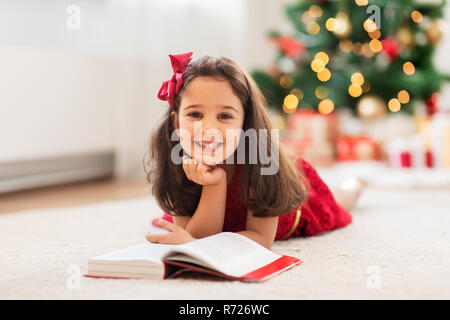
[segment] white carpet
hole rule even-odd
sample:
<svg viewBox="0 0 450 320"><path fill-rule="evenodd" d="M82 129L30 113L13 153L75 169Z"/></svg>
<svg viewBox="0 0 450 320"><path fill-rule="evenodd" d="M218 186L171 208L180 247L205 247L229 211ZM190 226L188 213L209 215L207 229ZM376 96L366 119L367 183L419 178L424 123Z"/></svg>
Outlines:
<svg viewBox="0 0 450 320"><path fill-rule="evenodd" d="M277 242L273 246L274 251L298 257L304 260L302 264L261 284L251 284L229 281L214 281L210 279L138 280L98 279L81 277L78 290L70 278L78 268L83 275L86 271L87 261L92 256L143 242L145 231L157 229L148 225L151 218L160 215L161 211L151 198L138 199L59 209L25 211L0 215L0 298L5 299L341 299L450 299L450 191L396 190L366 189L353 212L354 220L349 227L309 238L300 238Z"/></svg>

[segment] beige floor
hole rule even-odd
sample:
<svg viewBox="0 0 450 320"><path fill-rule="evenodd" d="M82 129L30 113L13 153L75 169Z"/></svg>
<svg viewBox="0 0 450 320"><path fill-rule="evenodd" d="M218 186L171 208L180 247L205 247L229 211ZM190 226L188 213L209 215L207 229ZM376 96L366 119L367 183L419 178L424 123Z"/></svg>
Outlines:
<svg viewBox="0 0 450 320"><path fill-rule="evenodd" d="M93 181L54 186L23 191L10 193L0 194L0 214L8 212L36 209L66 207L89 204L105 201L119 200L142 197L150 194L150 190L149 186L145 180L125 180L104 179Z"/></svg>
<svg viewBox="0 0 450 320"><path fill-rule="evenodd" d="M70 205L65 207L29 210L0 214L0 299L237 299L450 299L450 293L450 246L449 194L447 190L418 190L370 188L364 191L356 208L352 210L353 222L345 228L305 238L296 238L274 243L273 251L301 258L302 264L261 284L254 284L206 279L184 279L162 280L162 276L153 279L129 280L87 278L82 276L87 270L87 261L93 256L144 242L146 232L157 232L150 220L162 214L153 198L148 196L80 205L82 201L96 201L113 197L133 197L141 193L146 194L146 185L107 181L78 187L70 186L59 189L12 195L3 198L1 203L15 209L19 207Z"/></svg>

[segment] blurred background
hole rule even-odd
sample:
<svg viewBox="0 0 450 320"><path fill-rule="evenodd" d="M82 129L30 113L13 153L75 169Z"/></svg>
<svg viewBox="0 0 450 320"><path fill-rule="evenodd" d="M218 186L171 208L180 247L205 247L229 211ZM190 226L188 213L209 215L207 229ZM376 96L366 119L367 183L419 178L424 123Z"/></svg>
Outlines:
<svg viewBox="0 0 450 320"><path fill-rule="evenodd" d="M70 0L0 0L0 202L5 211L16 210L34 205L46 191L47 204L66 201L62 190L70 190L74 204L92 198L92 187L104 199L144 194L145 176L143 163L150 133L165 112L168 105L155 97L162 83L172 74L168 54L194 51L194 57L205 54L230 57L251 73L268 98L271 117L289 151L306 158L319 168L328 181L358 174L373 186L450 188L450 86L448 82L450 71L450 35L447 24L450 8L446 1L375 1L353 0L342 1L234 0L221 1L181 0ZM83 181L104 179L93 186ZM66 185L82 181L81 185Z"/></svg>

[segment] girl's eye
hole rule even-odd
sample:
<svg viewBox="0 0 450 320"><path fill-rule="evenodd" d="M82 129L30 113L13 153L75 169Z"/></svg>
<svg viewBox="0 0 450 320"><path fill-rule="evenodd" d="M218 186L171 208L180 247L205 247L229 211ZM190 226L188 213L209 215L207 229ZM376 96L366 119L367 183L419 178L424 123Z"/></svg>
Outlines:
<svg viewBox="0 0 450 320"><path fill-rule="evenodd" d="M192 116L194 115L199 115L199 113L197 112L193 112L188 115L191 116L195 117L195 118L198 116Z"/></svg>
<svg viewBox="0 0 450 320"><path fill-rule="evenodd" d="M197 118L201 115L197 112L193 112L189 114L188 115L188 116L196 118ZM232 119L232 116L231 116L227 114L222 114L221 117L226 120L227 119Z"/></svg>

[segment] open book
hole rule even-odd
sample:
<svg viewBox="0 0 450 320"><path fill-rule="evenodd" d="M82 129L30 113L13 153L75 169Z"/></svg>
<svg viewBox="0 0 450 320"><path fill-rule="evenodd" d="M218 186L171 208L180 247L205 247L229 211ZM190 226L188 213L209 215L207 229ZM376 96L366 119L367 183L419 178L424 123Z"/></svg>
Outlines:
<svg viewBox="0 0 450 320"><path fill-rule="evenodd" d="M186 272L200 272L235 280L254 282L263 281L292 267L301 263L301 260L290 256L277 254L244 236L233 232L224 232L179 245L156 244L148 242L91 258L88 263L88 271L86 276L95 277L122 278L150 278L161 277L165 279L179 276Z"/></svg>

